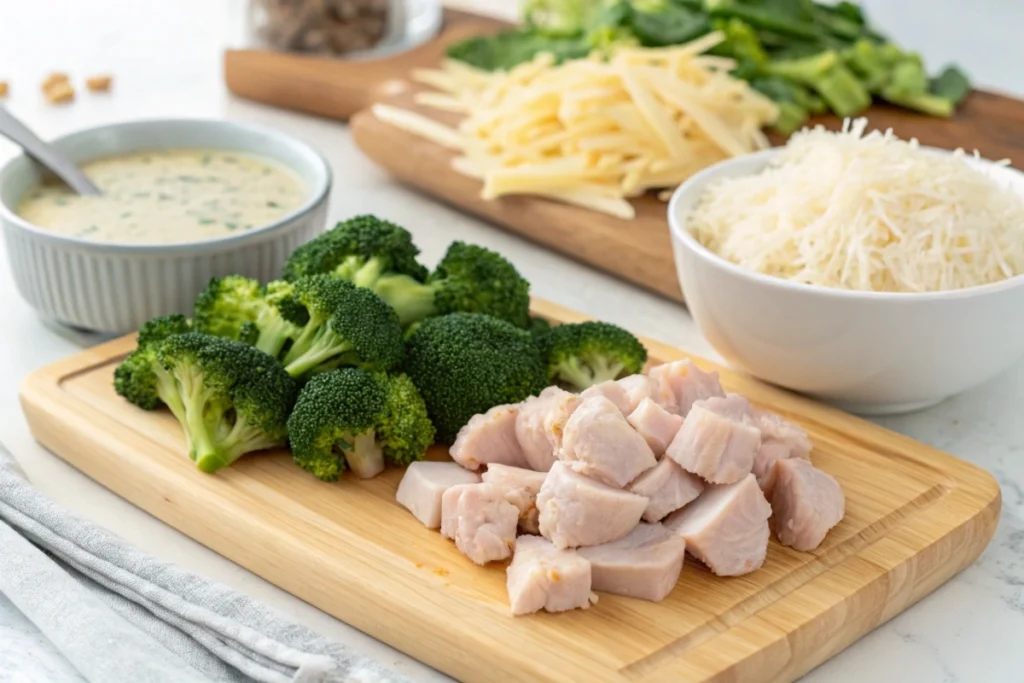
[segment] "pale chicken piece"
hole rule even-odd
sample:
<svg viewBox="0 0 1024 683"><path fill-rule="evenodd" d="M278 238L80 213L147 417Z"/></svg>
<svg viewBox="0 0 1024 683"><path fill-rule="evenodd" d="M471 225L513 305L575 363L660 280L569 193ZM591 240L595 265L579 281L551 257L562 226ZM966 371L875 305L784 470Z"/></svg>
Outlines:
<svg viewBox="0 0 1024 683"><path fill-rule="evenodd" d="M597 545L620 539L632 531L640 521L648 502L647 498L608 485L572 471L564 462L556 462L549 473L536 500L539 513L539 527L542 535L560 548Z"/></svg>
<svg viewBox="0 0 1024 683"><path fill-rule="evenodd" d="M442 497L445 491L454 486L481 482L481 476L452 462L441 462L421 461L411 463L404 474L398 488L396 495L397 502L408 510L429 529L438 529L441 525Z"/></svg>
<svg viewBox="0 0 1024 683"><path fill-rule="evenodd" d="M781 543L800 551L811 551L818 547L831 529L841 521L845 513L845 497L840 485L831 475L814 467L807 459L791 458L777 461L774 466L776 479L772 501L776 533Z"/></svg>
<svg viewBox="0 0 1024 683"><path fill-rule="evenodd" d="M710 486L692 503L665 519L662 525L684 538L688 552L701 561L717 576L736 576L749 573L761 567L766 557L770 531L768 520L773 511L759 488L753 473L732 484Z"/></svg>
<svg viewBox="0 0 1024 683"><path fill-rule="evenodd" d="M556 548L549 540L533 535L525 535L518 538L513 559L507 570L507 587L512 615L522 615L544 610L550 612L561 612L579 608L585 609L589 607L591 595L591 567L589 562L575 551Z"/></svg>
<svg viewBox="0 0 1024 683"><path fill-rule="evenodd" d="M695 500L704 490L704 483L700 478L687 472L669 458L663 458L655 467L643 473L627 486L627 490L638 495L647 497L649 501L642 518L648 522L657 522Z"/></svg>
<svg viewBox="0 0 1024 683"><path fill-rule="evenodd" d="M653 367L648 375L658 382L664 390L675 397L676 412L685 418L695 402L715 397L724 398L726 395L720 383L718 372L704 372L687 359Z"/></svg>
<svg viewBox="0 0 1024 683"><path fill-rule="evenodd" d="M684 419L680 416L665 409L655 401L648 397L643 399L638 405L627 417L627 421L645 440L651 448L654 454L659 457L663 454L683 424Z"/></svg>
<svg viewBox="0 0 1024 683"><path fill-rule="evenodd" d="M493 463L522 467L528 467L525 456L517 438L515 427L521 404L495 406L485 413L476 415L458 432L456 439L449 451L451 458L467 469L476 470L482 465Z"/></svg>
<svg viewBox="0 0 1024 683"><path fill-rule="evenodd" d="M683 425L667 449L666 456L671 458L685 470L699 476L712 483L725 484L739 481L752 471L753 464L761 444L761 433L752 420L750 403L743 397L734 394L724 398L712 398L695 402Z"/></svg>
<svg viewBox="0 0 1024 683"><path fill-rule="evenodd" d="M528 467L539 472L547 472L556 459L561 444L566 423L581 401L579 396L557 387L549 387L536 396L526 400L521 406L515 425L515 433Z"/></svg>
<svg viewBox="0 0 1024 683"><path fill-rule="evenodd" d="M773 413L754 407L753 412L754 422L761 432L762 438L761 445L756 456L752 469L766 497L770 500L775 482L775 463L780 460L794 458L808 460L813 446L805 430Z"/></svg>
<svg viewBox="0 0 1024 683"><path fill-rule="evenodd" d="M480 565L510 557L516 544L516 531L519 518L519 510L505 499L504 492L496 486L485 483L452 486L442 495L442 514L441 531L442 535L455 541L457 548L473 562Z"/></svg>
<svg viewBox="0 0 1024 683"><path fill-rule="evenodd" d="M506 500L516 506L519 511L519 529L525 533L535 534L539 533L539 515L536 505L536 498L546 478L546 473L503 465L491 464L482 476L483 482L496 486L504 492Z"/></svg>
<svg viewBox="0 0 1024 683"><path fill-rule="evenodd" d="M566 424L562 445L558 455L559 460L565 462L572 470L616 487L623 487L644 471L655 466L657 461L650 447L641 435L630 425L614 403L606 398L598 396L587 399L575 410Z"/></svg>
<svg viewBox="0 0 1024 683"><path fill-rule="evenodd" d="M630 534L616 541L597 546L580 548L577 552L591 563L591 585L593 590L658 602L665 598L677 584L683 565L685 552L685 541L679 536L659 524L648 524L640 523Z"/></svg>
<svg viewBox="0 0 1024 683"><path fill-rule="evenodd" d="M624 416L631 411L631 398L625 387L617 381L613 380L609 380L588 388L579 394L580 399L584 401L597 397L602 397L607 399L613 403Z"/></svg>
<svg viewBox="0 0 1024 683"><path fill-rule="evenodd" d="M650 399L669 412L676 413L677 409L675 397L672 391L648 375L635 374L616 381L623 390L629 410L623 413L628 414L634 411L644 399Z"/></svg>

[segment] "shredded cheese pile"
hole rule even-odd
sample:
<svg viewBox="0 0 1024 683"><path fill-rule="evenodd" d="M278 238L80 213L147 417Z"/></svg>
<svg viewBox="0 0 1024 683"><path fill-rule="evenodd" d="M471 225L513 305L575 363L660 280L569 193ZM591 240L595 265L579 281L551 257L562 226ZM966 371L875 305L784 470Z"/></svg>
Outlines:
<svg viewBox="0 0 1024 683"><path fill-rule="evenodd" d="M662 190L661 199L667 199L671 189L711 163L769 146L760 129L773 122L779 113L775 104L727 72L735 66L733 60L702 54L724 39L721 33L712 33L689 44L666 49L621 48L608 59L598 55L557 65L547 53L506 73L487 73L451 60L440 70L417 70L412 77L436 90L418 94L417 104L466 115L457 128L448 127L413 111L386 105L372 107L378 119L463 153L452 163L457 171L482 180L485 200L513 194L541 195L627 219L636 215L628 200L651 190Z"/></svg>
<svg viewBox="0 0 1024 683"><path fill-rule="evenodd" d="M979 169L961 149L950 156L919 148L916 140L902 141L890 131L865 133L867 120L845 121L842 132L831 132L819 127L796 134L769 167L757 175L727 179L710 186L691 214L687 224L693 235L710 250L745 268L786 279L838 289L886 292L926 292L954 290L996 282L1024 273L1024 198L1019 187L1013 188Z"/></svg>

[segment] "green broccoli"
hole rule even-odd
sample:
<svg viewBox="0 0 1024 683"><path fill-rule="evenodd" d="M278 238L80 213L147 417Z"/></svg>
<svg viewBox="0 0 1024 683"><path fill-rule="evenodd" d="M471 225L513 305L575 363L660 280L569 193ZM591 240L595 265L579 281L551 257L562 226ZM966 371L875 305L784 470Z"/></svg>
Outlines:
<svg viewBox="0 0 1024 683"><path fill-rule="evenodd" d="M475 415L498 405L518 402L541 391L546 385L540 354L529 332L492 316L469 313L456 313L425 320L407 342L405 362L403 368L424 397L429 415L437 429L439 442L451 444L459 430Z"/></svg>
<svg viewBox="0 0 1024 683"><path fill-rule="evenodd" d="M529 322L529 284L509 261L499 254L483 247L456 241L451 244L443 258L424 284L409 278L391 278L378 284L377 293L396 310L403 325L407 326L429 317L457 312L483 313L505 320L518 327L526 327Z"/></svg>
<svg viewBox="0 0 1024 683"><path fill-rule="evenodd" d="M605 381L613 380L642 372L647 359L646 349L636 337L620 327L604 322L586 322L556 326L537 340L549 382L558 384L571 391L581 391Z"/></svg>
<svg viewBox="0 0 1024 683"><path fill-rule="evenodd" d="M347 368L314 376L301 391L288 423L288 428L293 456L298 465L323 481L335 481L347 466L361 478L373 477L384 469L385 461L401 466L422 459L434 439L434 428L429 419L423 399L407 376L365 372L357 369Z"/></svg>
<svg viewBox="0 0 1024 683"><path fill-rule="evenodd" d="M200 333L190 332L168 336L141 347L126 359L115 375L115 387L119 394L144 409L162 403L168 406L183 428L190 457L201 471L212 473L230 465L244 454L284 444L287 436L287 419L295 400L297 389L295 382L272 357L247 344Z"/></svg>
<svg viewBox="0 0 1024 683"><path fill-rule="evenodd" d="M779 77L791 80L807 85L819 93L835 114L841 117L852 116L871 105L871 95L856 77L841 61L835 51L827 50L813 56L798 59L769 61L761 68L766 75Z"/></svg>
<svg viewBox="0 0 1024 683"><path fill-rule="evenodd" d="M429 271L417 261L419 250L415 245L409 232L396 224L368 215L361 215L337 224L333 229L299 247L289 258L284 269L284 279L293 281L305 276L329 273L360 286L374 289L378 279L394 275L405 276L423 282Z"/></svg>
<svg viewBox="0 0 1024 683"><path fill-rule="evenodd" d="M316 275L299 279L293 283L291 305L301 306L306 315L306 323L299 327L283 357L283 363L290 376L303 379L314 373L349 366L376 371L386 371L400 363L403 355L403 337L397 314L382 299L369 290L329 275Z"/></svg>
<svg viewBox="0 0 1024 683"><path fill-rule="evenodd" d="M293 284L282 281L275 281L263 286L257 280L238 275L232 275L213 279L196 300L193 315L195 330L202 333L251 344L262 351L276 358L286 346L290 338L296 335L303 320L303 312L292 303Z"/></svg>
<svg viewBox="0 0 1024 683"><path fill-rule="evenodd" d="M135 405L145 410L154 411L161 405L161 401L153 389L159 369L156 364L157 348L161 342L172 336L191 332L191 324L183 315L173 314L152 319L143 324L138 333L136 348L114 371L114 386L116 393ZM173 402L166 404L177 414L178 403Z"/></svg>

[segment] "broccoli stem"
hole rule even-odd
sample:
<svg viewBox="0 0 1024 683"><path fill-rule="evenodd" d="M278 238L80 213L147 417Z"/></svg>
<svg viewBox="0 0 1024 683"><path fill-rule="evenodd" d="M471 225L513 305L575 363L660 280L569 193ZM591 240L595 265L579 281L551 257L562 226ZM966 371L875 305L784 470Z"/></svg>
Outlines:
<svg viewBox="0 0 1024 683"><path fill-rule="evenodd" d="M286 355L284 360L285 370L293 377L300 377L315 369L322 364L339 356L350 350L351 346L331 330L327 324L311 326L305 328Z"/></svg>
<svg viewBox="0 0 1024 683"><path fill-rule="evenodd" d="M358 477L365 479L371 478L381 473L385 467L383 450L377 442L375 431L371 430L365 433L355 436L351 444L343 442L342 446L348 466Z"/></svg>
<svg viewBox="0 0 1024 683"><path fill-rule="evenodd" d="M435 301L435 290L431 285L423 284L406 275L392 275L380 278L377 282L374 291L397 312L401 325L405 327L431 316L436 312Z"/></svg>
<svg viewBox="0 0 1024 683"><path fill-rule="evenodd" d="M239 458L246 453L268 449L280 444L251 425L243 418L238 416L224 434L218 434L216 452L196 459L197 466L201 471L212 473L231 465ZM223 415L217 423L223 427L227 427L227 422Z"/></svg>
<svg viewBox="0 0 1024 683"><path fill-rule="evenodd" d="M279 356L290 337L294 335L297 329L294 325L281 318L280 315L269 310L265 310L260 313L257 322L259 334L255 347L275 358Z"/></svg>
<svg viewBox="0 0 1024 683"><path fill-rule="evenodd" d="M356 286L374 289L385 270L381 260L377 258L371 258L361 267L353 273L351 280Z"/></svg>
<svg viewBox="0 0 1024 683"><path fill-rule="evenodd" d="M184 411L184 419L182 423L185 427L186 440L191 459L197 463L203 471L210 471L200 464L220 457L214 440L208 428L207 411L209 406L210 392L205 388L203 376L190 367L180 368L174 375Z"/></svg>
<svg viewBox="0 0 1024 683"><path fill-rule="evenodd" d="M583 360L590 368L594 384L599 384L606 381L610 381L619 378L624 369L624 365L620 362L609 362L608 358L604 356L593 356Z"/></svg>
<svg viewBox="0 0 1024 683"><path fill-rule="evenodd" d="M185 424L186 420L186 413L184 404L179 391L177 381L168 371L158 364L154 363L154 372L157 378L157 394L160 399L171 411L180 424Z"/></svg>

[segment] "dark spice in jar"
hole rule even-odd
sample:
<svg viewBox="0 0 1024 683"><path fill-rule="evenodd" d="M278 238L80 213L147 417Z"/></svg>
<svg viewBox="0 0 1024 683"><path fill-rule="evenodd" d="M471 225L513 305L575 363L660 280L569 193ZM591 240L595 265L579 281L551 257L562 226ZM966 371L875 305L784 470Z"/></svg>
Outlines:
<svg viewBox="0 0 1024 683"><path fill-rule="evenodd" d="M251 0L252 20L256 35L271 48L288 51L338 55L374 48L386 35L389 16L390 0Z"/></svg>

